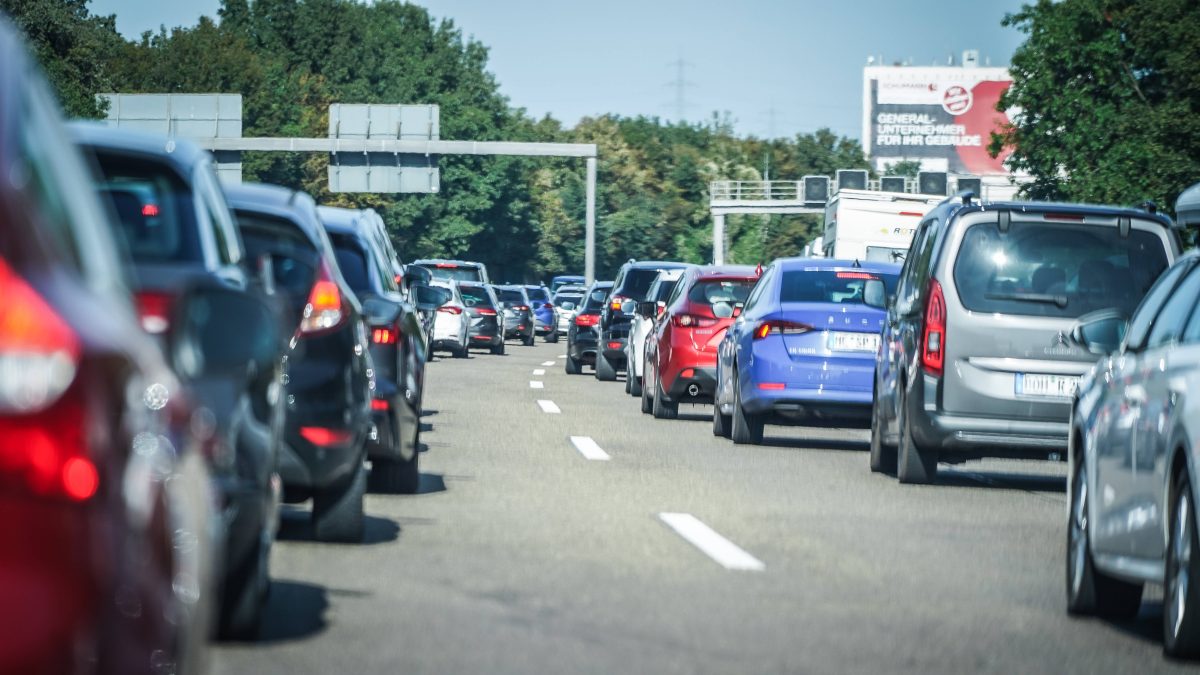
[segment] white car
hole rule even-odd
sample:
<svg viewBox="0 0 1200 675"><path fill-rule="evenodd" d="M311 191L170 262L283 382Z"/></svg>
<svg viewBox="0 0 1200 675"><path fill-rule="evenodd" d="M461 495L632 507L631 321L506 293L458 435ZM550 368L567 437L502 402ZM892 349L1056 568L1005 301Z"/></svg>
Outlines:
<svg viewBox="0 0 1200 675"><path fill-rule="evenodd" d="M627 369L626 392L635 397L641 397L642 393L641 384L646 340L652 329L656 318L666 306L667 300L674 290L685 269L679 268L660 271L647 292L647 302L654 302L657 306L653 317L645 317L635 311L630 329L629 338L625 346Z"/></svg>
<svg viewBox="0 0 1200 675"><path fill-rule="evenodd" d="M468 354L469 328L469 318L456 282L448 280L435 278L429 282L429 285L451 290L452 298L437 309L430 338L430 353L437 350L448 351L456 358L466 358Z"/></svg>
<svg viewBox="0 0 1200 675"><path fill-rule="evenodd" d="M564 285L557 290L551 302L555 309L558 333L564 336L568 333L569 328L577 313L586 293L586 287L574 285Z"/></svg>

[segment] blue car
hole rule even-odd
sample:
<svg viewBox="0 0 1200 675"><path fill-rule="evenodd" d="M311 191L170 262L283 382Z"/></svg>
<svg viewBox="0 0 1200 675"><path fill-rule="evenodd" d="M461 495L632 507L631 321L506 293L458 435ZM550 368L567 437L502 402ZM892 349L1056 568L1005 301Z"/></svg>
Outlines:
<svg viewBox="0 0 1200 675"><path fill-rule="evenodd" d="M763 273L736 322L728 330L718 349L713 434L731 438L738 444L761 444L765 424L870 423L874 371L887 300L895 291L900 266L895 264L805 258L777 259Z"/></svg>
<svg viewBox="0 0 1200 675"><path fill-rule="evenodd" d="M535 335L540 336L547 342L555 343L558 341L557 318L556 311L551 301L550 293L546 287L539 284L537 285L525 285L526 292L530 300L534 314L535 326Z"/></svg>

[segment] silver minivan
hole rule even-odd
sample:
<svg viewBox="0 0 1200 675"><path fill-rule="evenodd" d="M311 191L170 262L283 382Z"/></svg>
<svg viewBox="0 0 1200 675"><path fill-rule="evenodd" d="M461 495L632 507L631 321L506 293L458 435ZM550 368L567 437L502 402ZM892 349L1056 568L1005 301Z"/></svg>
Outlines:
<svg viewBox="0 0 1200 675"><path fill-rule="evenodd" d="M951 198L931 211L918 227L884 326L876 376L870 459L872 471L895 471L902 483L926 483L935 479L939 461L953 463L986 457L1066 459L1071 402L1081 377L1098 358L1069 339L1080 317L1105 309L1129 317L1151 286L1180 253L1180 237L1169 219L1151 212L1124 208L1046 203L972 203L969 198Z"/></svg>

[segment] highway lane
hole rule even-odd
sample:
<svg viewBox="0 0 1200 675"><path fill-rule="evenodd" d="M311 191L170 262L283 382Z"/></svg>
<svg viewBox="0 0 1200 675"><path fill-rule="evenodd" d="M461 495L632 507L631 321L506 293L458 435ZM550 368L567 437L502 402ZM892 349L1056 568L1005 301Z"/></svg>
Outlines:
<svg viewBox="0 0 1200 675"><path fill-rule="evenodd" d="M683 406L680 420L666 422L643 416L621 385L563 373L560 344L529 348L510 344L504 358L474 352L470 360L438 359L429 369L420 496L368 496L368 543L350 546L314 543L297 511L286 513L273 560L274 587L261 643L222 645L215 654L215 673L842 672L1167 672L1180 667L1162 659L1157 638L1161 611L1154 600L1146 602L1139 620L1122 625L1068 618L1063 610L1064 468L1061 464L990 462L945 469L941 486L913 487L868 472L865 430L769 428L766 446L741 447L711 436L708 406Z"/></svg>

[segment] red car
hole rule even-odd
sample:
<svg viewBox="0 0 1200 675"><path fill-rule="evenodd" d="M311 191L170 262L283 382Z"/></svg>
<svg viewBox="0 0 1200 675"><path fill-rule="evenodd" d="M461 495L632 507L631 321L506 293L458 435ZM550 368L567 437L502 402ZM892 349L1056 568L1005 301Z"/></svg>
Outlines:
<svg viewBox="0 0 1200 675"><path fill-rule="evenodd" d="M715 389L717 349L727 329L738 316L758 278L756 269L745 266L698 266L688 268L667 301L666 309L657 318L653 329L647 337L642 393L642 411L662 420L677 417L679 403L710 403ZM658 309L653 302L638 304L638 313L652 318Z"/></svg>

